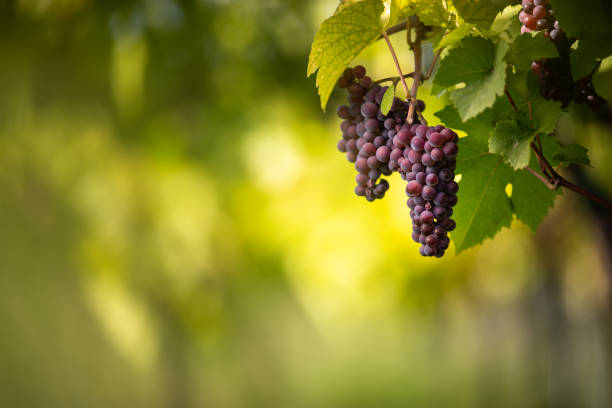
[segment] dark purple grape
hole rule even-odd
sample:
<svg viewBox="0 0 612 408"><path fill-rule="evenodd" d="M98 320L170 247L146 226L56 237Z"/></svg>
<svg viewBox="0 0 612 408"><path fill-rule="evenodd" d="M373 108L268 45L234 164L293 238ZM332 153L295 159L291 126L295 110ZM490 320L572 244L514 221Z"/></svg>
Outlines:
<svg viewBox="0 0 612 408"><path fill-rule="evenodd" d="M417 152L422 152L424 151L425 139L417 136L411 139L410 144L411 149Z"/></svg>
<svg viewBox="0 0 612 408"><path fill-rule="evenodd" d="M362 173L366 173L370 170L367 159L365 157L361 157L356 160L355 164L355 168L358 172Z"/></svg>
<svg viewBox="0 0 612 408"><path fill-rule="evenodd" d="M423 187L422 186L422 190L421 195L423 199L427 201L431 201L435 199L437 192L435 188L427 185Z"/></svg>
<svg viewBox="0 0 612 408"><path fill-rule="evenodd" d="M437 175L434 173L426 175L426 178L425 183L430 186L435 186L438 184L439 180L438 175ZM423 174L425 173L421 173L419 174Z"/></svg>
<svg viewBox="0 0 612 408"><path fill-rule="evenodd" d="M449 159L454 159L457 155L458 151L457 144L452 142L447 142L443 147L442 149L446 158Z"/></svg>
<svg viewBox="0 0 612 408"><path fill-rule="evenodd" d="M371 102L367 102L362 105L360 109L360 113L366 118L374 118L377 114L379 109L377 105L375 103Z"/></svg>
<svg viewBox="0 0 612 408"><path fill-rule="evenodd" d="M355 66L352 70L352 73L354 77L359 79L364 77L366 73L366 70L364 66L358 65L359 66Z"/></svg>
<svg viewBox="0 0 612 408"><path fill-rule="evenodd" d="M406 187L406 193L410 196L417 196L421 194L422 189L422 185L415 180L411 180L413 181L409 181Z"/></svg>
<svg viewBox="0 0 612 408"><path fill-rule="evenodd" d="M380 123L377 119L373 118L369 118L371 119L367 119L365 123L366 130L372 132L377 132L379 129Z"/></svg>
<svg viewBox="0 0 612 408"><path fill-rule="evenodd" d="M446 190L447 193L453 195L457 193L459 189L459 184L454 181L450 181L452 182L447 183Z"/></svg>

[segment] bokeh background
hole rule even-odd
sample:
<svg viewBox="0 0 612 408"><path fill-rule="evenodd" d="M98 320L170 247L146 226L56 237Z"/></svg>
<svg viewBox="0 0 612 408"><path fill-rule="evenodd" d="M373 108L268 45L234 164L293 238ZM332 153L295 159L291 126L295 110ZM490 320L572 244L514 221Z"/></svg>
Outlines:
<svg viewBox="0 0 612 408"><path fill-rule="evenodd" d="M353 194L354 169L334 148L340 135L333 109L345 96L335 93L329 113L321 113L313 79L305 76L310 43L320 22L334 11L336 0L0 0L0 406L14 407L612 407L611 254L610 213L566 192L535 234L517 222L480 246L455 257L453 247L443 260L422 259L410 237L411 227L401 179L393 177L387 199L371 204ZM563 116L558 136L565 142L580 142L589 148L593 167L566 174L608 197L612 195L610 118L576 109ZM358 58L376 78L395 74L384 44L377 44ZM423 90L428 119L445 104ZM410 58L400 35L392 38L408 71Z"/></svg>

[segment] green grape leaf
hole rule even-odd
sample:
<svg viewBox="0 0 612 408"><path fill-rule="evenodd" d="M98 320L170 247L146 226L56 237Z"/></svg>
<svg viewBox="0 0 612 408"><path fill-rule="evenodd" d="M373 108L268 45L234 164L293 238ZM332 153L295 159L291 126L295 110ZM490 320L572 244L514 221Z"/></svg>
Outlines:
<svg viewBox="0 0 612 408"><path fill-rule="evenodd" d="M533 232L543 220L554 205L556 196L562 194L562 189L551 190L544 184L534 176L525 170L514 172L510 181L512 188L511 203L516 218L528 226ZM533 161L531 166L533 169L537 168L537 161L533 155Z"/></svg>
<svg viewBox="0 0 612 408"><path fill-rule="evenodd" d="M573 46L570 55L570 59L571 71L574 79L579 79L591 74L596 67L599 61L612 53L612 35L599 35L595 36L586 36L577 41Z"/></svg>
<svg viewBox="0 0 612 408"><path fill-rule="evenodd" d="M457 130L463 131L470 136L470 140L486 144L490 133L493 128L491 125L491 110L487 110L476 117L464 122L461 118L456 108L452 105L448 105L443 109L433 115L437 116L445 126Z"/></svg>
<svg viewBox="0 0 612 408"><path fill-rule="evenodd" d="M356 3L349 3L340 7L334 15L323 22L315 36L310 53L307 73L307 77L318 71L316 82L321 101L323 111L338 79L349 63L364 49L378 38L383 28L380 16L384 10L384 6L381 0L364 0Z"/></svg>
<svg viewBox="0 0 612 408"><path fill-rule="evenodd" d="M458 43L465 38L471 35L474 31L474 26L470 24L461 24L447 34L443 36L441 40L436 47L436 51L443 48L452 48Z"/></svg>
<svg viewBox="0 0 612 408"><path fill-rule="evenodd" d="M609 101L612 100L612 55L602 60L601 64L598 70L594 75L592 79L593 84L598 94Z"/></svg>
<svg viewBox="0 0 612 408"><path fill-rule="evenodd" d="M539 98L522 100L517 98L518 106L518 111L499 111L495 128L492 130L489 142L489 149L491 153L501 154L514 169L521 169L528 165L531 159L531 149L530 145L536 135L551 133L555 129L561 110L559 103L552 101L547 101ZM529 112L529 101L532 108L531 115ZM534 120L530 119L532 114Z"/></svg>
<svg viewBox="0 0 612 408"><path fill-rule="evenodd" d="M512 0L452 0L452 2L462 20L475 25L488 30L499 12L505 8L505 7L514 3Z"/></svg>
<svg viewBox="0 0 612 408"><path fill-rule="evenodd" d="M383 115L387 115L391 109L394 100L395 94L395 86L391 85L386 90L381 103L380 108L381 111Z"/></svg>
<svg viewBox="0 0 612 408"><path fill-rule="evenodd" d="M554 58L559 56L557 50L551 41L545 37L543 32L524 34L517 37L511 45L505 57L507 62L515 66L517 70L525 71L529 69L532 61L544 58Z"/></svg>
<svg viewBox="0 0 612 408"><path fill-rule="evenodd" d="M523 168L529 164L531 154L530 145L534 135L530 129L526 129L519 125L519 122L512 120L506 120L498 122L491 134L489 142L489 152L503 155L511 166L516 169Z"/></svg>
<svg viewBox="0 0 612 408"><path fill-rule="evenodd" d="M504 227L509 227L514 216L534 231L554 205L556 196L561 194L561 190L553 191L526 170L515 171L503 161L501 156L489 152L486 145L470 136L459 139L459 152L456 173L461 174L460 187L458 194L459 201L454 210L454 216L457 226L452 235L457 253L481 243L486 239L491 238ZM553 137L543 136L542 141L544 151L553 151L559 148ZM530 164L532 168L538 168L537 160L533 155ZM506 192L507 184L512 185L512 192L509 198Z"/></svg>
<svg viewBox="0 0 612 408"><path fill-rule="evenodd" d="M452 235L455 245L457 254L464 250L476 245L488 238L492 238L501 228L510 226L513 214L510 201L505 192L505 188L512 174L512 170L503 161L502 157L488 152L487 145L473 140L469 137L459 139L459 154L457 158L456 174L461 174L460 187L458 194L458 203L454 210L454 216L457 226Z"/></svg>
<svg viewBox="0 0 612 408"><path fill-rule="evenodd" d="M500 41L497 45L490 40L484 38L471 36L464 39L460 42L457 48L452 49L446 57L441 62L434 81L437 86L446 88L460 84L466 84L463 88L455 89L450 93L450 97L463 120L468 120L493 105L498 96L502 95L504 91L506 72L506 64L502 60L508 48L506 41Z"/></svg>
<svg viewBox="0 0 612 408"><path fill-rule="evenodd" d="M520 31L520 23L517 17L522 8L521 3L516 5L508 6L498 13L490 28L491 32L498 34L508 31L511 33L510 39L514 38Z"/></svg>
<svg viewBox="0 0 612 408"><path fill-rule="evenodd" d="M581 2L574 0L551 0L551 4L555 17L560 23L562 29L566 32L569 37L582 38L586 35L607 35L612 34L610 22L612 18L612 2L609 0L591 0L587 2Z"/></svg>
<svg viewBox="0 0 612 408"><path fill-rule="evenodd" d="M588 156L588 152L586 148L580 145L574 144L569 144L571 145L561 146L558 152L553 155L553 158L561 163L562 166L566 166L570 164L590 165L590 161Z"/></svg>
<svg viewBox="0 0 612 408"><path fill-rule="evenodd" d="M553 101L547 101L541 98L537 98L533 102L534 107L533 112L533 128L536 133L542 133L547 134L553 132L556 128L557 123L562 111L560 103Z"/></svg>
<svg viewBox="0 0 612 408"><path fill-rule="evenodd" d="M443 0L391 0L390 11L390 17L389 24L394 24L401 19L414 15L418 15L419 19L426 25L444 27L447 25L450 19L450 15Z"/></svg>

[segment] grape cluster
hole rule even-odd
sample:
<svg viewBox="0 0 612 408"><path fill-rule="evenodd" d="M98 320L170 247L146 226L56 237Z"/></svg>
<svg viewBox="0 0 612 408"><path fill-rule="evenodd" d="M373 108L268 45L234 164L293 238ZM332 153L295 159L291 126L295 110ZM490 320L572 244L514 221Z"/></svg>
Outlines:
<svg viewBox="0 0 612 408"><path fill-rule="evenodd" d="M348 90L348 101L350 105L342 105L337 110L337 114L343 121L341 125L342 138L338 143L338 149L342 152L346 152L347 159L354 164L357 171L355 193L359 196L364 196L368 201L383 198L389 187L388 180L380 179L381 175L390 176L394 170L389 167L390 156L392 145L392 139L396 132L395 128L405 121L410 104L395 97L390 111L386 116L381 112L380 107L384 94L387 88L373 83L372 79L366 75L365 67L358 66L346 69L338 83L340 87Z"/></svg>
<svg viewBox="0 0 612 408"><path fill-rule="evenodd" d="M543 99L560 101L563 107L567 107L575 97L575 91L569 63L566 58L545 58L532 62L531 69L538 77L540 84L540 93Z"/></svg>
<svg viewBox="0 0 612 408"><path fill-rule="evenodd" d="M412 126L406 122L410 106L409 102L394 98L391 108L387 115L383 114L380 107L387 88L373 82L362 66L346 69L338 83L339 87L347 89L349 104L340 106L337 110L338 116L343 120L341 124L342 138L338 143L338 148L357 169L355 193L371 201L383 197L389 187L388 181L379 177L398 171L407 183L408 204L413 224L413 239L422 244L420 255L442 257L450 242L447 232L455 229L456 223L450 218L453 213L452 207L457 203L458 184L454 182L458 139L456 133L442 126L430 127L419 122L419 114L425 110L425 103L417 99Z"/></svg>
<svg viewBox="0 0 612 408"><path fill-rule="evenodd" d="M420 251L421 255L441 257L450 244L447 232L454 230L456 226L455 222L450 218L453 213L452 209L457 203L458 184L454 181L455 175L458 136L455 132L441 125L432 127L422 124L415 124L411 126L404 124L393 139L393 149L390 156L392 168L397 168L403 179L407 181L406 192L409 197L407 204L410 209L410 215L413 221L413 230L412 237L415 242L422 244Z"/></svg>
<svg viewBox="0 0 612 408"><path fill-rule="evenodd" d="M550 100L556 100L561 102L563 107L567 107L571 102L584 103L595 109L599 109L606 101L596 93L591 82L591 75L574 82L572 76L569 58L571 50L571 43L554 15L554 11L551 7L548 0L522 0L522 10L519 14L519 19L522 24L521 33L536 31L544 31L546 37L551 38L561 57L550 59L545 58L532 62L531 69L538 77L540 81L540 92L543 98Z"/></svg>
<svg viewBox="0 0 612 408"><path fill-rule="evenodd" d="M551 38L556 43L561 42L565 36L564 32L560 28L559 23L554 16L554 12L551 8L548 0L522 0L522 10L519 14L519 20L523 25L521 28L521 33L536 31L544 31L546 37Z"/></svg>

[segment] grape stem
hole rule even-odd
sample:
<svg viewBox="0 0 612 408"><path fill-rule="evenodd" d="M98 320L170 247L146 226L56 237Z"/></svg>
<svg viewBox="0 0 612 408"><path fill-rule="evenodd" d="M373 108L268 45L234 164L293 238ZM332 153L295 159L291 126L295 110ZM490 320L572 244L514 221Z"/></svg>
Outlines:
<svg viewBox="0 0 612 408"><path fill-rule="evenodd" d="M400 32L406 29L406 24L405 22L401 22L387 29L385 32L386 35L389 36L396 33ZM382 35L378 37L378 40L385 38L385 34L380 34Z"/></svg>
<svg viewBox="0 0 612 408"><path fill-rule="evenodd" d="M420 30L415 30L415 38L413 42L412 38L410 18L408 19L407 26L407 42L413 52L414 58L415 75L413 81L412 87L410 92L407 91L407 95L410 99L410 104L407 119L408 124L412 125L414 117L414 111L417 100L418 88L423 78L422 73L422 47L421 49L422 34ZM433 71L433 65L432 63L431 71ZM419 119L422 117L419 114Z"/></svg>
<svg viewBox="0 0 612 408"><path fill-rule="evenodd" d="M392 82L396 84L396 83L400 81L400 77L399 76L395 76L393 77L389 77L381 79L374 81L375 84L379 84L385 82ZM413 78L415 74L414 72L410 72L412 73L404 74L404 78Z"/></svg>
<svg viewBox="0 0 612 408"><path fill-rule="evenodd" d="M401 81L405 91L408 96L409 94L409 90L405 80L405 78L401 70L401 69L397 56L388 36L386 32L384 31L383 30L382 34L385 39L393 59ZM420 71L416 70L414 74L417 78L419 74L420 76Z"/></svg>
<svg viewBox="0 0 612 408"><path fill-rule="evenodd" d="M433 60L430 66L426 75L422 76L422 80L424 81L430 79L433 72L435 66L437 62L440 57L442 50L441 48L435 55Z"/></svg>
<svg viewBox="0 0 612 408"><path fill-rule="evenodd" d="M512 97L507 88L506 87L504 91L509 101L512 106L513 109L516 113L518 110L518 109Z"/></svg>
<svg viewBox="0 0 612 408"><path fill-rule="evenodd" d="M545 184L549 189L554 190L563 187L583 196L607 208L612 209L612 202L606 200L590 192L585 190L564 178L552 167L545 157L542 150L540 141L537 137L539 148L532 141L531 148L538 158L542 171L546 177L541 175L529 167L524 168L529 172Z"/></svg>

